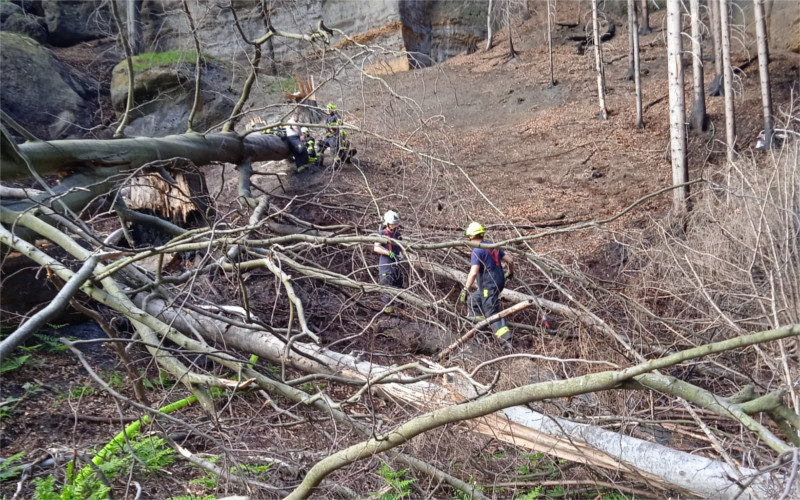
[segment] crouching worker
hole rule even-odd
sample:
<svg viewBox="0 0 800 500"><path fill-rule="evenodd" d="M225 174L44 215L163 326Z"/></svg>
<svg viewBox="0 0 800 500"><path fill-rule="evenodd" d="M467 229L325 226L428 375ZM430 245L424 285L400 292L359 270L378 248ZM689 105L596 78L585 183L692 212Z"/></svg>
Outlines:
<svg viewBox="0 0 800 500"><path fill-rule="evenodd" d="M467 302L471 315L481 319L492 316L500 312L499 297L504 288L506 280L512 277L514 272L514 263L512 257L500 249L473 248L471 255L470 269L466 282L459 299L461 303ZM504 319L500 319L490 324L496 338L506 347L510 347L512 334ZM490 244L492 242L484 239L485 231L484 227L478 222L471 222L467 228L465 233L471 242L478 243ZM468 293L477 279L478 289L468 297ZM509 273L504 275L502 263L508 264Z"/></svg>
<svg viewBox="0 0 800 500"><path fill-rule="evenodd" d="M301 127L297 125L299 117L298 113L293 113L287 121L285 128L285 139L288 145L293 158L295 162L295 171L299 173L303 171L307 167L308 161L308 155L304 144L301 140Z"/></svg>
<svg viewBox="0 0 800 500"><path fill-rule="evenodd" d="M314 137L310 135L309 129L306 127L302 127L299 138L300 138L300 148L305 150L305 158L308 162L296 169L298 173L310 167L318 166L318 159L316 149L316 145Z"/></svg>
<svg viewBox="0 0 800 500"><path fill-rule="evenodd" d="M398 288L403 288L404 275L401 263L405 257L401 255L402 249L397 245L390 243L383 243L375 242L373 249L374 253L379 254L379 269L380 277L379 281L380 285ZM380 228L380 235L395 240L403 240L399 228L400 217L395 211L387 211L384 215L383 219L384 223ZM385 294L381 297L386 305L383 311L390 315L394 312L394 308L390 304L393 295Z"/></svg>
<svg viewBox="0 0 800 500"><path fill-rule="evenodd" d="M341 130L339 140L339 147L337 155L337 159L338 163L351 163L351 159L357 152L357 150L350 147L350 142L348 138L347 130Z"/></svg>

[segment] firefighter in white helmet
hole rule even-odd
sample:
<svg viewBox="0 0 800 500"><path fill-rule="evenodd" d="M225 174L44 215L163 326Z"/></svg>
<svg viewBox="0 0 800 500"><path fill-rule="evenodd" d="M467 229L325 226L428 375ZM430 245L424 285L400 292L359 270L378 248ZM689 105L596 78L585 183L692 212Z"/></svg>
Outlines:
<svg viewBox="0 0 800 500"><path fill-rule="evenodd" d="M399 263L405 258L402 254L402 250L398 244L390 242L385 243L375 242L373 249L374 253L379 254L379 272L380 274L379 283L384 286L389 286L399 288L403 288L404 275L402 267ZM385 213L383 217L383 223L379 229L380 235L396 241L402 240L402 236L399 229L400 217L396 212L390 210ZM385 294L381 297L386 305L384 311L389 314L393 313L393 307L389 304L392 299L392 295Z"/></svg>
<svg viewBox="0 0 800 500"><path fill-rule="evenodd" d="M471 266L466 282L459 299L463 303L467 301L471 315L479 318L490 317L500 312L499 297L504 288L506 280L514 276L514 263L512 257L499 248L473 248L471 255ZM510 347L512 333L502 318L490 324L497 340L505 346ZM491 244L491 241L484 239L485 231L484 226L477 222L471 222L464 233L473 243ZM469 295L469 291L477 279L478 290ZM507 265L509 270L508 274L504 275L502 264L504 261Z"/></svg>

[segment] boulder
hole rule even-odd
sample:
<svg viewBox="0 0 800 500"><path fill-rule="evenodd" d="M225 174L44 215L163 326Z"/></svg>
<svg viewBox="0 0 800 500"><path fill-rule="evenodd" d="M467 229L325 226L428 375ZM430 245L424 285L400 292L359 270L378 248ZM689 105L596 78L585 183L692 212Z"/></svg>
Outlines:
<svg viewBox="0 0 800 500"><path fill-rule="evenodd" d="M100 0L49 0L42 3L49 36L49 41L53 46L68 47L83 42L111 36L116 33L116 26L113 20L108 2Z"/></svg>
<svg viewBox="0 0 800 500"><path fill-rule="evenodd" d="M29 37L7 32L0 32L0 73L4 79L0 89L0 101L3 111L40 139L49 140L81 136L81 131L92 127L90 103L97 95L97 83L55 58L51 52Z"/></svg>
<svg viewBox="0 0 800 500"><path fill-rule="evenodd" d="M47 41L47 31L43 19L26 13L23 8L15 4L8 2L2 2L0 5L0 31L6 31L25 35L42 44Z"/></svg>
<svg viewBox="0 0 800 500"><path fill-rule="evenodd" d="M171 52L163 54L144 54L134 57L134 108L130 124L126 129L126 135L154 137L187 132L188 120L194 99L195 79L194 55L190 53ZM229 87L231 80L230 72L219 62L207 58L202 66L198 109L193 120L193 130L203 132L221 124L228 118L238 97ZM111 88L112 105L119 118L124 113L128 92L128 77L127 64L123 61L113 69Z"/></svg>

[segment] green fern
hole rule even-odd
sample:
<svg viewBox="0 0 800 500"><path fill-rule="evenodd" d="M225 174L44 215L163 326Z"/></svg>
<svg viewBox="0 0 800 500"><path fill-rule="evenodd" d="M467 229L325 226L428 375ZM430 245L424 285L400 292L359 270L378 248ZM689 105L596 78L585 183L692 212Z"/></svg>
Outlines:
<svg viewBox="0 0 800 500"><path fill-rule="evenodd" d="M13 479L20 475L25 466L22 462L22 458L26 455L24 450L9 457L4 461L0 463L0 483Z"/></svg>
<svg viewBox="0 0 800 500"><path fill-rule="evenodd" d="M399 471L395 471L386 463L382 461L381 468L378 473L393 490L377 495L382 500L399 500L410 496L412 492L411 486L416 480L412 478L404 478L409 469L404 469Z"/></svg>
<svg viewBox="0 0 800 500"><path fill-rule="evenodd" d="M26 354L19 356L7 356L3 358L0 364L0 373L5 373L13 371L19 368L25 364L31 356L30 354Z"/></svg>
<svg viewBox="0 0 800 500"><path fill-rule="evenodd" d="M517 496L515 500L534 500L540 498L541 494L542 486L540 485L521 496Z"/></svg>

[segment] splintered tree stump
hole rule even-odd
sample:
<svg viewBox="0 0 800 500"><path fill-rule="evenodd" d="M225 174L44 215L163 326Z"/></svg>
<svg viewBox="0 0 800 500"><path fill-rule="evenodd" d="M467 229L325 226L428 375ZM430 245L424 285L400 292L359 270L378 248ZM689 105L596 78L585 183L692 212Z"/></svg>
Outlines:
<svg viewBox="0 0 800 500"><path fill-rule="evenodd" d="M129 209L156 216L184 228L195 228L208 226L215 215L211 199L208 192L204 174L195 169L183 167L140 176L133 179L125 191L125 203ZM163 243L172 238L157 229L140 223L133 223L131 230L136 245Z"/></svg>

